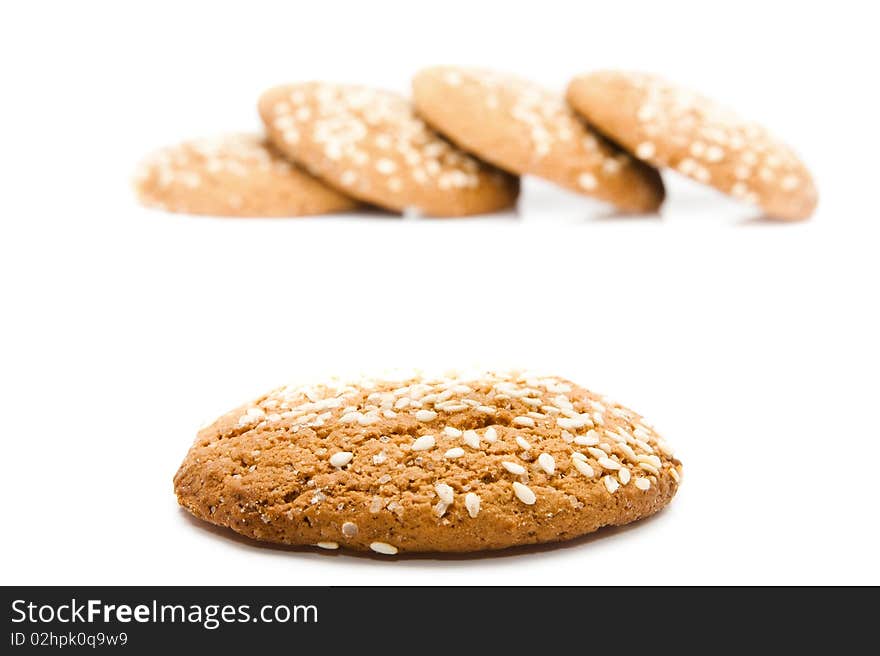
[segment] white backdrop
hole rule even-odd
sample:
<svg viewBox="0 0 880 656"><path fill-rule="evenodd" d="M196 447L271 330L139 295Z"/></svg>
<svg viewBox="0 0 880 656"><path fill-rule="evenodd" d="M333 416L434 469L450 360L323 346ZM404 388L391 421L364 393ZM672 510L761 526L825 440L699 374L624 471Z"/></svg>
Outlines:
<svg viewBox="0 0 880 656"><path fill-rule="evenodd" d="M0 580L8 584L264 583L305 584L880 583L878 515L880 321L878 314L880 215L876 203L878 136L876 11L870 3L706 2L325 2L317 3L6 3L0 10L0 56L4 62L0 164L2 176L2 354L4 535ZM436 221L374 216L288 220L220 220L169 215L137 208L127 184L135 164L148 150L183 138L258 127L254 104L261 90L276 83L315 78L361 82L406 90L410 73L431 63L477 64L521 73L560 88L575 72L600 67L648 68L699 88L770 126L794 144L814 170L823 201L813 221L789 225L765 222L749 209L667 174L671 194L660 217L617 218L604 207L529 179L517 212L474 220ZM170 480L201 423L289 378L387 366L529 366L567 376L645 413L676 448L685 466L684 486L669 508L651 520L555 548L518 551L493 557L389 560L261 547L192 521L176 505Z"/></svg>

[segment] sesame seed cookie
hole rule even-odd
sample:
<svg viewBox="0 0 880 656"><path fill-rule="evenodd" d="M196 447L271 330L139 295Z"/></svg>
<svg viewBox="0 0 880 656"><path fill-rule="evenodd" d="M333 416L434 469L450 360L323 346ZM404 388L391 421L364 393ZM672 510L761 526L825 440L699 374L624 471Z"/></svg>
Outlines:
<svg viewBox="0 0 880 656"><path fill-rule="evenodd" d="M601 199L627 211L654 211L661 205L664 195L663 185L658 171L635 159L593 131L569 107L562 96L531 82L509 75L482 70L453 67L433 67L421 71L413 78L413 97L417 110L431 126L462 148L506 170L519 174L532 174L549 180L569 189Z"/></svg>
<svg viewBox="0 0 880 656"><path fill-rule="evenodd" d="M568 87L567 98L573 107L601 131L636 154L641 159L655 166L672 168L691 178L761 207L769 217L786 220L800 220L810 217L817 203L817 191L808 170L791 149L771 136L763 127L743 120L703 96L676 86L655 75L612 71L603 71L575 77Z"/></svg>
<svg viewBox="0 0 880 656"><path fill-rule="evenodd" d="M657 512L669 502L679 487L681 466L669 447L639 415L563 379L519 373L481 373L476 374L414 375L283 387L229 413L201 431L173 480L179 503L197 517L258 540L331 549L340 547L389 555L401 552L467 552L570 539L609 525L626 524Z"/></svg>
<svg viewBox="0 0 880 656"><path fill-rule="evenodd" d="M355 208L359 203L326 185L286 160L259 135L233 134L216 138L189 141L160 151L149 157L140 167L135 177L135 189L143 205L173 212L219 216L272 217L311 215L343 211Z"/></svg>
<svg viewBox="0 0 880 656"><path fill-rule="evenodd" d="M259 110L271 139L283 153L335 187L355 197L394 211L414 210L431 216L460 216L492 212L513 206L518 194L518 179L470 157L440 137L415 115L410 101L394 93L358 86L311 82L278 87L264 93L259 102Z"/></svg>

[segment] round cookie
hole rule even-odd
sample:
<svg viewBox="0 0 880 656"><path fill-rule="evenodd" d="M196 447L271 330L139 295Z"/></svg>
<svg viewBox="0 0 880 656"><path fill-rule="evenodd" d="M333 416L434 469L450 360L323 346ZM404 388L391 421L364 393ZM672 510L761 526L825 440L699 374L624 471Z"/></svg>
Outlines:
<svg viewBox="0 0 880 656"><path fill-rule="evenodd" d="M420 375L283 387L235 410L201 431L173 480L178 502L195 516L260 541L335 549L339 547L388 554L400 552L466 552L571 539L609 525L625 524L653 514L668 503L679 486L681 465L667 445L639 415L563 379L517 373L447 374L436 378Z"/></svg>
<svg viewBox="0 0 880 656"><path fill-rule="evenodd" d="M576 77L568 86L567 99L592 125L654 166L673 168L691 178L761 207L769 217L786 220L800 220L810 217L817 203L817 192L809 171L790 148L773 137L761 126L741 119L705 97L678 87L654 75L613 71L603 71Z"/></svg>
<svg viewBox="0 0 880 656"><path fill-rule="evenodd" d="M476 69L452 67L433 67L421 71L413 78L413 98L417 110L430 125L462 148L506 170L521 174L531 174L547 179L567 188L608 202L626 211L646 212L655 211L664 199L664 189L659 172L635 159L593 131L572 111L561 95L514 76Z"/></svg>
<svg viewBox="0 0 880 656"><path fill-rule="evenodd" d="M142 204L173 212L220 216L255 217L286 217L321 214L349 210L357 206L357 202L324 184L286 160L260 136L248 134L232 134L216 138L189 141L157 152L142 163L135 177L135 189Z"/></svg>
<svg viewBox="0 0 880 656"><path fill-rule="evenodd" d="M357 86L312 82L278 87L264 93L259 102L259 110L271 139L283 153L335 187L365 201L399 212L414 210L431 216L460 216L492 212L513 206L518 194L518 180L465 154L433 132L414 112L409 101L393 93Z"/></svg>

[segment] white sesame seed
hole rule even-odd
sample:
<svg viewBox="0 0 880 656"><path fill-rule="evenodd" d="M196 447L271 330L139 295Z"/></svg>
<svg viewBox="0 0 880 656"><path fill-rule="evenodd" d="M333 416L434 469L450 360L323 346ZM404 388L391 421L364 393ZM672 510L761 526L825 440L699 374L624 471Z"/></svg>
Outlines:
<svg viewBox="0 0 880 656"><path fill-rule="evenodd" d="M584 172L579 175L577 179L578 185L582 188L588 191L593 190L597 187L598 182L594 174L588 172Z"/></svg>
<svg viewBox="0 0 880 656"><path fill-rule="evenodd" d="M612 494L617 491L620 486L617 480L609 476L604 476L602 480L608 492Z"/></svg>
<svg viewBox="0 0 880 656"><path fill-rule="evenodd" d="M389 175L395 172L397 168L396 164L391 160L387 158L380 158L376 163L376 170L384 175Z"/></svg>
<svg viewBox="0 0 880 656"><path fill-rule="evenodd" d="M580 460L584 462L588 462L588 457L582 453L578 451L574 451L572 454L572 458Z"/></svg>
<svg viewBox="0 0 880 656"><path fill-rule="evenodd" d="M412 443L411 448L412 451L422 451L430 449L434 447L436 443L434 436L430 435L423 435L418 438Z"/></svg>
<svg viewBox="0 0 880 656"><path fill-rule="evenodd" d="M641 159L648 159L654 156L656 151L654 144L651 142L643 142L638 145L636 149L635 154Z"/></svg>
<svg viewBox="0 0 880 656"><path fill-rule="evenodd" d="M344 522L341 528L341 531L344 536L350 538L355 537L358 533L358 529L357 525L352 522Z"/></svg>
<svg viewBox="0 0 880 656"><path fill-rule="evenodd" d="M453 459L461 457L465 455L464 449L460 447L454 447L449 449L445 452L444 457L448 459Z"/></svg>
<svg viewBox="0 0 880 656"><path fill-rule="evenodd" d="M540 467L548 474L553 474L555 471L555 460L550 454L546 453L541 453L538 457L537 461Z"/></svg>
<svg viewBox="0 0 880 656"><path fill-rule="evenodd" d="M454 493L452 488L448 484L440 482L436 484L434 488L437 494L441 501L450 506L453 502Z"/></svg>
<svg viewBox="0 0 880 656"><path fill-rule="evenodd" d="M509 472L516 475L523 475L526 473L526 469L521 465L517 463L506 461L502 461L502 466Z"/></svg>
<svg viewBox="0 0 880 656"><path fill-rule="evenodd" d="M450 426L448 426L443 429L444 435L455 438L462 436L462 431Z"/></svg>
<svg viewBox="0 0 880 656"><path fill-rule="evenodd" d="M605 456L604 456L597 459L599 465L608 470L619 470L621 467L619 463Z"/></svg>
<svg viewBox="0 0 880 656"><path fill-rule="evenodd" d="M588 447L587 450L593 458L600 459L606 457L607 455L602 449L594 447Z"/></svg>
<svg viewBox="0 0 880 656"><path fill-rule="evenodd" d="M481 500L479 496L472 492L468 492L465 497L465 506L470 517L472 518L476 518L480 510Z"/></svg>
<svg viewBox="0 0 880 656"><path fill-rule="evenodd" d="M398 549L394 546L384 542L373 542L369 545L372 551L385 555L394 555L398 553Z"/></svg>
<svg viewBox="0 0 880 656"><path fill-rule="evenodd" d="M480 405L475 408L476 411L486 414L495 414L496 411L494 407L484 405Z"/></svg>
<svg viewBox="0 0 880 656"><path fill-rule="evenodd" d="M494 443L497 439L497 430L493 427L488 427L483 435L483 439L490 443Z"/></svg>
<svg viewBox="0 0 880 656"><path fill-rule="evenodd" d="M329 541L323 541L319 542L314 545L322 549L331 550L335 550L339 548L339 544L337 542Z"/></svg>
<svg viewBox="0 0 880 656"><path fill-rule="evenodd" d="M516 481L512 483L514 492L514 493L520 501L527 505L533 505L536 501L536 495L529 487Z"/></svg>
<svg viewBox="0 0 880 656"><path fill-rule="evenodd" d="M515 425L529 427L535 427L535 421L533 418L525 416L518 416L513 419L514 426Z"/></svg>
<svg viewBox="0 0 880 656"><path fill-rule="evenodd" d="M562 430L561 433L561 437L564 442L569 443L573 442L575 438L575 436L570 433L570 432L566 430Z"/></svg>
<svg viewBox="0 0 880 656"><path fill-rule="evenodd" d="M579 445L586 446L596 446L599 442L599 434L595 430L591 429L584 435L575 437L574 442Z"/></svg>
<svg viewBox="0 0 880 656"><path fill-rule="evenodd" d="M618 473L618 479L622 485L626 485L630 482L631 478L631 474L628 468L621 468Z"/></svg>
<svg viewBox="0 0 880 656"><path fill-rule="evenodd" d="M669 467L669 472L671 476L676 483L680 483L680 476L676 468L674 467Z"/></svg>
<svg viewBox="0 0 880 656"><path fill-rule="evenodd" d="M655 475L659 475L659 469L651 464L646 462L641 462L639 465L640 468L650 473Z"/></svg>
<svg viewBox="0 0 880 656"><path fill-rule="evenodd" d="M462 435L463 442L468 446L472 448L479 448L480 442L479 435L473 430L466 430Z"/></svg>
<svg viewBox="0 0 880 656"><path fill-rule="evenodd" d="M639 489L645 491L649 490L651 486L651 481L647 478L639 477L634 480L635 486Z"/></svg>
<svg viewBox="0 0 880 656"><path fill-rule="evenodd" d="M429 422L433 420L437 417L437 413L435 411L423 409L421 409L415 412L415 417L418 421L425 422Z"/></svg>
<svg viewBox="0 0 880 656"><path fill-rule="evenodd" d="M332 466L337 468L341 468L348 464L352 460L353 456L353 452L343 451L334 453L330 458L329 461Z"/></svg>
<svg viewBox="0 0 880 656"><path fill-rule="evenodd" d="M592 478L595 473L591 466L585 461L580 459L573 456L572 459L572 464L577 471L584 476L588 478Z"/></svg>
<svg viewBox="0 0 880 656"><path fill-rule="evenodd" d="M531 448L531 444L527 440L521 436L517 436L515 439L516 443L520 448L524 450L528 450Z"/></svg>
<svg viewBox="0 0 880 656"><path fill-rule="evenodd" d="M373 456L372 459L373 464L380 465L386 461L387 457L384 451Z"/></svg>

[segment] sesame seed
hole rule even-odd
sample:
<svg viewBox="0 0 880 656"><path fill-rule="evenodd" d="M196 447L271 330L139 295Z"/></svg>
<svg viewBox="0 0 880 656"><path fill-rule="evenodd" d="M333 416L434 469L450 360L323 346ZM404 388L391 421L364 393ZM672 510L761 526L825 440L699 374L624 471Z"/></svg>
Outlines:
<svg viewBox="0 0 880 656"><path fill-rule="evenodd" d="M555 471L555 460L550 454L546 453L541 453L538 457L537 461L540 467L548 474L552 475Z"/></svg>
<svg viewBox="0 0 880 656"><path fill-rule="evenodd" d="M656 149L652 142L643 142L638 145L636 149L635 154L641 159L647 159L651 158L655 155Z"/></svg>
<svg viewBox="0 0 880 656"><path fill-rule="evenodd" d="M619 470L621 467L619 463L605 456L597 459L599 465L608 470Z"/></svg>
<svg viewBox="0 0 880 656"><path fill-rule="evenodd" d="M566 430L562 430L561 433L561 437L564 442L569 443L573 442L575 438L575 436L570 433L570 432Z"/></svg>
<svg viewBox="0 0 880 656"><path fill-rule="evenodd" d="M574 451L572 454L572 458L580 460L584 462L588 462L588 457L582 453L578 451Z"/></svg>
<svg viewBox="0 0 880 656"><path fill-rule="evenodd" d="M369 545L372 551L385 555L394 555L398 553L398 549L394 546L384 542L373 542Z"/></svg>
<svg viewBox="0 0 880 656"><path fill-rule="evenodd" d="M479 435L473 430L466 430L462 435L463 440L466 445L472 448L479 448L480 442Z"/></svg>
<svg viewBox="0 0 880 656"><path fill-rule="evenodd" d="M376 170L384 175L389 175L395 172L398 166L391 160L387 158L380 158L376 163Z"/></svg>
<svg viewBox="0 0 880 656"><path fill-rule="evenodd" d="M602 480L608 492L612 494L618 490L620 486L617 480L609 476L604 476Z"/></svg>
<svg viewBox="0 0 880 656"><path fill-rule="evenodd" d="M595 473L591 466L585 461L580 459L573 456L572 459L572 464L577 471L584 476L588 478L592 478Z"/></svg>
<svg viewBox="0 0 880 656"><path fill-rule="evenodd" d="M315 547L316 546L322 549L331 550L335 550L339 548L339 544L337 542L329 541L323 541L316 543Z"/></svg>
<svg viewBox="0 0 880 656"><path fill-rule="evenodd" d="M453 427L448 426L443 429L444 435L455 438L462 436L462 431Z"/></svg>
<svg viewBox="0 0 880 656"><path fill-rule="evenodd" d="M494 443L497 439L497 430L493 427L488 427L483 435L483 439L490 443Z"/></svg>
<svg viewBox="0 0 880 656"><path fill-rule="evenodd" d="M418 421L425 422L429 422L433 420L437 417L437 413L435 411L423 409L421 409L415 412L415 417Z"/></svg>
<svg viewBox="0 0 880 656"><path fill-rule="evenodd" d="M527 440L521 436L517 436L515 439L516 444L523 450L528 450L531 448L531 444Z"/></svg>
<svg viewBox="0 0 880 656"><path fill-rule="evenodd" d="M536 501L536 495L529 487L516 481L512 483L514 492L514 493L520 501L527 505L533 505Z"/></svg>
<svg viewBox="0 0 880 656"><path fill-rule="evenodd" d="M449 449L445 452L444 457L448 459L453 459L461 457L465 455L465 451L460 447L454 447Z"/></svg>
<svg viewBox="0 0 880 656"><path fill-rule="evenodd" d="M387 457L384 451L373 456L372 459L373 464L380 465L386 461Z"/></svg>
<svg viewBox="0 0 880 656"><path fill-rule="evenodd" d="M631 472L626 468L621 468L618 473L618 479L622 485L626 485L630 482L631 478Z"/></svg>
<svg viewBox="0 0 880 656"><path fill-rule="evenodd" d="M606 457L608 455L602 449L594 447L588 447L587 450L590 454L592 456L597 459L601 459Z"/></svg>
<svg viewBox="0 0 880 656"><path fill-rule="evenodd" d="M645 491L649 490L651 486L651 481L647 478L639 477L634 480L635 486L639 489Z"/></svg>
<svg viewBox="0 0 880 656"><path fill-rule="evenodd" d="M525 416L518 416L513 418L513 424L515 425L527 427L535 427L535 421L533 418Z"/></svg>
<svg viewBox="0 0 880 656"><path fill-rule="evenodd" d="M465 495L465 506L470 517L472 518L476 518L480 511L481 499L476 493L470 492Z"/></svg>
<svg viewBox="0 0 880 656"><path fill-rule="evenodd" d="M577 182L580 187L588 191L596 189L598 183L596 178L594 174L586 172L579 174Z"/></svg>
<svg viewBox="0 0 880 656"><path fill-rule="evenodd" d="M344 536L350 538L355 537L358 533L358 529L357 525L352 522L344 522L341 528L341 531Z"/></svg>
<svg viewBox="0 0 880 656"><path fill-rule="evenodd" d="M412 451L422 451L430 449L434 447L436 443L434 436L430 435L423 435L418 438L412 443L411 448Z"/></svg>
<svg viewBox="0 0 880 656"><path fill-rule="evenodd" d="M475 408L476 411L486 414L495 414L496 411L494 407L484 405L480 405Z"/></svg>
<svg viewBox="0 0 880 656"><path fill-rule="evenodd" d="M670 466L669 471L670 474L673 479L676 483L680 483L680 477L679 473L675 467Z"/></svg>
<svg viewBox="0 0 880 656"><path fill-rule="evenodd" d="M332 466L337 468L341 468L348 464L352 460L353 456L353 452L343 451L334 453L330 458L329 461Z"/></svg>
<svg viewBox="0 0 880 656"><path fill-rule="evenodd" d="M502 461L502 466L509 472L516 475L523 475L526 473L526 469L521 465L517 463L506 461Z"/></svg>
<svg viewBox="0 0 880 656"><path fill-rule="evenodd" d="M574 437L574 443L584 446L596 446L599 442L599 435L595 430L591 429L585 435L579 436Z"/></svg>
<svg viewBox="0 0 880 656"><path fill-rule="evenodd" d="M443 503L450 505L453 503L453 499L454 493L452 488L448 484L440 482L436 484L434 488L438 496Z"/></svg>

